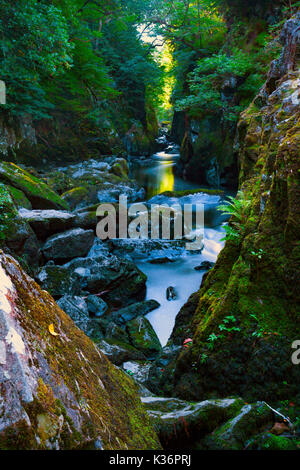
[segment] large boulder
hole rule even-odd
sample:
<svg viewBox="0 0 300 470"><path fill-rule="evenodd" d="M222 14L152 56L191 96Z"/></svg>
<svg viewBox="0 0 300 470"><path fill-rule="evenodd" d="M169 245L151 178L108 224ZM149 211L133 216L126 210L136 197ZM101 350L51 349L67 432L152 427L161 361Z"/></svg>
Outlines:
<svg viewBox="0 0 300 470"><path fill-rule="evenodd" d="M20 208L19 213L20 217L30 225L36 234L39 239L44 239L54 234L66 231L72 227L75 222L75 215L67 211L47 210L29 210L25 208Z"/></svg>
<svg viewBox="0 0 300 470"><path fill-rule="evenodd" d="M142 400L146 407L148 412L152 419L153 423L163 445L164 449L189 448L195 448L198 442L205 436L213 431L219 426L235 416L243 406L243 401L239 399L208 400L197 403L190 403L174 398L150 397L143 397Z"/></svg>
<svg viewBox="0 0 300 470"><path fill-rule="evenodd" d="M142 400L154 424L156 430L165 449L187 448L191 449L220 450L241 450L246 448L251 439L262 431L271 427L274 420L273 410L266 404L259 402L252 404L246 404L241 398L212 399L197 403L191 403L175 398L169 398L150 396L143 396Z"/></svg>
<svg viewBox="0 0 300 470"><path fill-rule="evenodd" d="M52 296L56 299L61 297L66 294L73 295L79 295L82 291L82 287L80 278L77 273L68 268L64 266L55 265L53 262L49 262L38 271L36 278L37 282L41 285L43 289L49 291Z"/></svg>
<svg viewBox="0 0 300 470"><path fill-rule="evenodd" d="M60 196L53 191L43 182L23 169L12 163L8 162L0 162L0 181L8 184L22 191L28 198L34 208L39 209L68 209L68 204L60 198Z"/></svg>
<svg viewBox="0 0 300 470"><path fill-rule="evenodd" d="M136 303L124 308L117 311L112 314L112 318L115 323L119 325L124 325L130 321L142 315L145 315L152 311L160 306L159 302L155 300L148 300Z"/></svg>
<svg viewBox="0 0 300 470"><path fill-rule="evenodd" d="M103 297L105 301L109 301L112 305L119 306L123 306L132 303L136 300L142 300L145 295L145 286L147 277L130 261L120 259L114 256L103 254L98 257L92 258L77 258L64 265L65 268L79 277L82 288L93 294L97 294L104 292Z"/></svg>
<svg viewBox="0 0 300 470"><path fill-rule="evenodd" d="M139 351L130 345L128 344L112 340L105 338L105 340L97 341L97 344L99 348L107 357L112 363L118 366L122 365L125 361L136 360L145 360L145 356Z"/></svg>
<svg viewBox="0 0 300 470"><path fill-rule="evenodd" d="M0 251L0 364L0 450L41 449L86 449L90 448L118 450L124 449L133 450L159 450L161 446L137 394L137 389L129 377L110 363L97 346L80 331L73 322L58 306L49 294L41 290L37 284L23 272L19 264L12 258Z"/></svg>
<svg viewBox="0 0 300 470"><path fill-rule="evenodd" d="M93 244L94 240L94 234L93 230L84 230L80 228L75 228L77 229L72 229L65 232L54 235L47 239L42 249L43 254L47 260L66 260L82 256L83 257L87 255L91 248Z"/></svg>
<svg viewBox="0 0 300 470"><path fill-rule="evenodd" d="M263 429L272 424L274 418L271 409L265 404L259 402L254 404L245 404L234 418L224 424L211 435L206 437L202 442L200 446L202 448L207 448L211 450L243 450L245 447L248 440L254 435L259 433Z"/></svg>
<svg viewBox="0 0 300 470"><path fill-rule="evenodd" d="M37 276L37 280L44 289L49 291L56 298L60 297L65 294L76 295L101 294L104 300L115 306L124 306L144 298L145 294L145 286L147 277L131 262L119 259L114 256L110 256L106 252L96 258L76 258L61 266L55 264L51 261L41 268Z"/></svg>

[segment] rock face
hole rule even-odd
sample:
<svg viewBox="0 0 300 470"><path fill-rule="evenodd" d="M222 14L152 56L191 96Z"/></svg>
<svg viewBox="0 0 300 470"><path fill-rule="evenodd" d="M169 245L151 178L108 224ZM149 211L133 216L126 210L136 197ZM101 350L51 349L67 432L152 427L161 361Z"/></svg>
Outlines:
<svg viewBox="0 0 300 470"><path fill-rule="evenodd" d="M174 375L165 377L165 387L172 379L176 395L189 400L205 399L212 391L222 397L236 393L248 399L278 400L298 396L300 380L300 369L291 362L292 342L300 338L300 301L298 285L300 265L299 245L300 215L299 157L300 153L300 73L299 69L300 13L295 18L287 22L282 33L283 50L280 59L273 64L266 84L250 106L242 115L238 128L238 152L241 166L240 187L245 199L251 201L243 233L236 243L228 240L215 266L208 274L199 292L192 297L178 317L186 320L185 330L193 339L193 345L188 349L182 351L173 368ZM172 336L173 340L182 340L179 329L182 324L178 321Z"/></svg>
<svg viewBox="0 0 300 470"><path fill-rule="evenodd" d="M14 259L0 252L0 385L0 449L160 449L160 444L137 395L137 389L129 377L113 366L94 344L75 326L73 322L57 305L48 293L42 291L36 283L25 274Z"/></svg>

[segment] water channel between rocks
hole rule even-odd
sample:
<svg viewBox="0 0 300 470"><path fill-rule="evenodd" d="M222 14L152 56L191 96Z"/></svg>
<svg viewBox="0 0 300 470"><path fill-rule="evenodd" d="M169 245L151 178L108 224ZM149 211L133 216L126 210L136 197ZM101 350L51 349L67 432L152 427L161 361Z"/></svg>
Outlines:
<svg viewBox="0 0 300 470"><path fill-rule="evenodd" d="M198 193L180 199L179 203L201 203L205 205L205 214L204 223L205 227L204 238L204 248L202 252L193 253L185 250L176 261L162 264L150 264L148 256L134 260L138 266L148 277L146 299L155 299L162 305L147 315L163 346L167 343L175 322L176 315L192 293L198 290L205 271L198 271L194 269L204 261L215 262L220 251L225 243L220 240L225 236L220 215L216 208L220 201L219 196ZM154 197L165 191L195 190L199 185L183 180L175 175L174 170L178 156L161 152L148 159L132 159L130 164L131 176L141 185L145 188L148 200L155 203L171 205L178 202L177 198ZM169 286L174 287L177 295L176 300L167 300L166 291ZM168 252L164 252L164 256L168 256Z"/></svg>

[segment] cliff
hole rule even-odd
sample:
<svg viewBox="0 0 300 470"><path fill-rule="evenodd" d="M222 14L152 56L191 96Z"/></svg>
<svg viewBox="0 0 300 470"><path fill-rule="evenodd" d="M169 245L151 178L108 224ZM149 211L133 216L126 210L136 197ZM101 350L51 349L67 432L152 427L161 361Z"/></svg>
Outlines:
<svg viewBox="0 0 300 470"><path fill-rule="evenodd" d="M299 281L300 253L299 246L300 212L299 160L300 152L300 72L299 67L300 13L284 24L280 38L283 48L279 59L272 63L267 81L248 109L242 113L239 123L236 148L240 167L240 190L243 201L249 201L240 235L235 241L228 240L215 266L206 277L199 292L191 298L178 315L172 337L173 341L179 343L185 338L192 335L193 345L181 353L174 367L173 392L178 396L188 399L239 394L246 398L256 398L274 401L299 396L300 369L291 362L292 342L300 337L300 312ZM163 379L165 390L169 390L168 379ZM233 227L234 218L228 224Z"/></svg>

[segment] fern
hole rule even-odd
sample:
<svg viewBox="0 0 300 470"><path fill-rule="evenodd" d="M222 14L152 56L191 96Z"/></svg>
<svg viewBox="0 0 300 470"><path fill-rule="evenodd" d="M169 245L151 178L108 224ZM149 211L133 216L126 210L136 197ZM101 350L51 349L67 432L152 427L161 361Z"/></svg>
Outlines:
<svg viewBox="0 0 300 470"><path fill-rule="evenodd" d="M249 213L251 201L247 199L242 191L239 191L236 198L231 196L228 198L230 203L226 204L218 205L218 210L222 211L223 214L231 216L231 221L230 219L229 225L225 226L225 230L226 234L222 240L231 240L235 242L239 242L243 237L245 230L245 226Z"/></svg>

